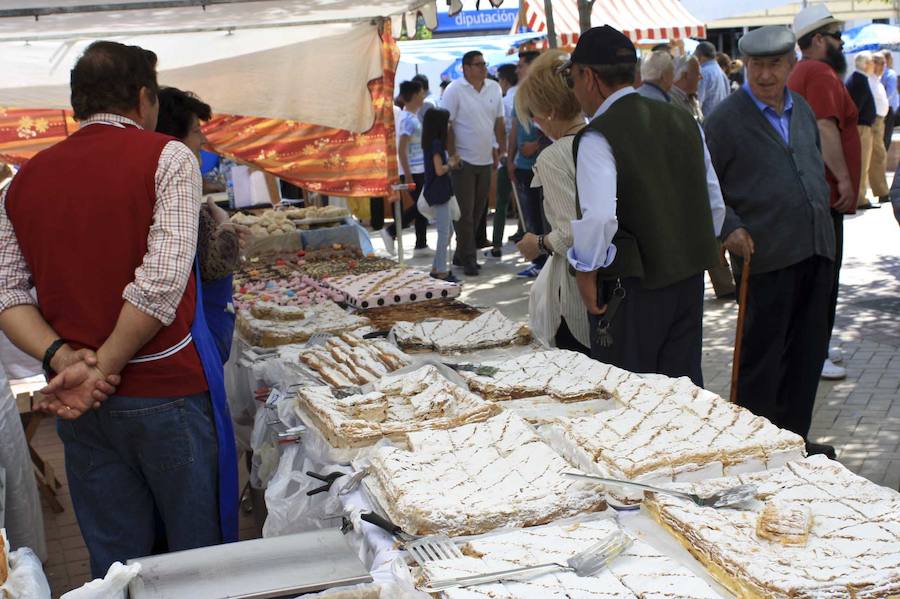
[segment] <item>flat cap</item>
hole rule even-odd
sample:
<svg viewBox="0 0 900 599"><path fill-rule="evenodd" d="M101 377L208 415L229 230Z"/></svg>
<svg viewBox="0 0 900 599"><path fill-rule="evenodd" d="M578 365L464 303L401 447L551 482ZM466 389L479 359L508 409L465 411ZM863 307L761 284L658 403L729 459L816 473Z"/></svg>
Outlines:
<svg viewBox="0 0 900 599"><path fill-rule="evenodd" d="M771 25L758 28L749 32L740 38L738 46L742 54L746 56L777 56L789 53L794 50L796 40L794 35L786 26L778 25Z"/></svg>

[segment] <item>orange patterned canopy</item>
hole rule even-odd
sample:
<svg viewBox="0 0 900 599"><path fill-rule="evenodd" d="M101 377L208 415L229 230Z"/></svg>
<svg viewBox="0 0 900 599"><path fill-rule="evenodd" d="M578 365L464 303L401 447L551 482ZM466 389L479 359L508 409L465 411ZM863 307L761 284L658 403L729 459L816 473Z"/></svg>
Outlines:
<svg viewBox="0 0 900 599"><path fill-rule="evenodd" d="M393 94L395 73L399 58L399 50L391 34L389 20L385 20L382 35L382 55L383 77L368 82L376 117L371 130L358 134L347 131L290 121L232 115L217 114L203 126L210 150L259 168L305 189L342 197L391 196L390 186L398 181L393 111ZM41 150L60 141L78 128L70 111L0 107L0 161L21 165Z"/></svg>

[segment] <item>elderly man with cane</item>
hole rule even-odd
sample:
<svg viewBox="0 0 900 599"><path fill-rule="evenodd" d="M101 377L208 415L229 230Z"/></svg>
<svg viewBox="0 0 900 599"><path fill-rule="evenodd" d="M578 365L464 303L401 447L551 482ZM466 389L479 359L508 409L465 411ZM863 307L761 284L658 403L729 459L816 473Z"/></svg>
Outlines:
<svg viewBox="0 0 900 599"><path fill-rule="evenodd" d="M720 181L726 205L726 218L720 237L732 255L736 278L747 284L740 297L747 297L742 309L746 311L736 402L777 425L807 438L828 333L827 320L835 251L835 238L829 210L830 189L827 184L815 114L802 96L787 89L786 81L795 63L794 35L783 26L766 26L744 35L738 45L746 60L746 81L741 89L725 100L704 123L709 150ZM834 447L806 441L807 453L834 456ZM750 270L748 277L736 276L746 269Z"/></svg>

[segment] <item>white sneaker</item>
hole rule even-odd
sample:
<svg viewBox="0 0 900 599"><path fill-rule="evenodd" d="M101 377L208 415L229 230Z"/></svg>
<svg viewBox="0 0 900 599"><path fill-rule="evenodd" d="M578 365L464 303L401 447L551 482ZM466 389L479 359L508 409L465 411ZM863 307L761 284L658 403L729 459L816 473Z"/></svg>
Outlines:
<svg viewBox="0 0 900 599"><path fill-rule="evenodd" d="M432 257L436 254L434 250L426 246L427 247L421 248L414 248L413 253L413 258L423 258Z"/></svg>
<svg viewBox="0 0 900 599"><path fill-rule="evenodd" d="M847 377L846 369L833 363L831 359L827 359L824 361L821 378L827 380L840 380Z"/></svg>
<svg viewBox="0 0 900 599"><path fill-rule="evenodd" d="M384 242L385 248L391 255L396 255L395 239L391 236L386 228L382 228L380 231L381 236Z"/></svg>
<svg viewBox="0 0 900 599"><path fill-rule="evenodd" d="M843 353L841 347L831 347L828 354L828 358L831 362L835 364L839 364L843 362Z"/></svg>

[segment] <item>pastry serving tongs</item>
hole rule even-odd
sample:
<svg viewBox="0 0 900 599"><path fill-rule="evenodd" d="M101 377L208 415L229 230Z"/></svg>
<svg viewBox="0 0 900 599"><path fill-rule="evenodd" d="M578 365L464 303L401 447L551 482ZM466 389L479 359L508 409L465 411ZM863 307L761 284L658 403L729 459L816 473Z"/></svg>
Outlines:
<svg viewBox="0 0 900 599"><path fill-rule="evenodd" d="M571 472L564 472L563 475L567 477L595 481L622 487L669 495L690 501L701 507L726 508L743 503L755 498L758 491L757 487L752 485L741 485L729 488L717 493L703 497L693 493L684 492L662 487L653 486L636 482Z"/></svg>

